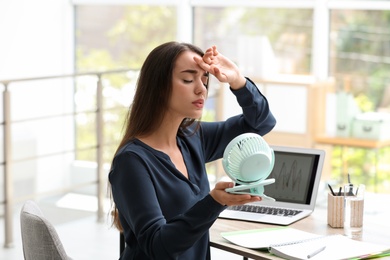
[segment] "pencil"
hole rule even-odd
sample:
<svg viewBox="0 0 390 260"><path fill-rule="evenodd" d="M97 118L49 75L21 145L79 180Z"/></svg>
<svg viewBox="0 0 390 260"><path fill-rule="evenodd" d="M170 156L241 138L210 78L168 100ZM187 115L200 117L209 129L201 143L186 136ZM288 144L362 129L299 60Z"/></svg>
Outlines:
<svg viewBox="0 0 390 260"><path fill-rule="evenodd" d="M312 254L307 255L308 260L309 259L313 257L318 254L324 250L325 250L326 246L324 246L320 248L311 253Z"/></svg>
<svg viewBox="0 0 390 260"><path fill-rule="evenodd" d="M330 185L329 183L328 186L330 190L332 195L335 196L336 196L331 186Z"/></svg>

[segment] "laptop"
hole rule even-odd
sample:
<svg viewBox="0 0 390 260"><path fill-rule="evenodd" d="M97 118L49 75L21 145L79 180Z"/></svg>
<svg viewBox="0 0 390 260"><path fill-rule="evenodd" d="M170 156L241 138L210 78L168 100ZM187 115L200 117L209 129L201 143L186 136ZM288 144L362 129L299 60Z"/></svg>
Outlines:
<svg viewBox="0 0 390 260"><path fill-rule="evenodd" d="M274 178L275 182L271 184L264 186L264 194L275 199L275 201L265 200L258 202L237 206L231 206L220 213L219 217L223 218L281 225L289 225L310 215L314 210L325 156L325 152L319 149L295 147L279 146L271 146L274 151L275 157L275 162L274 167L270 175L267 179Z"/></svg>

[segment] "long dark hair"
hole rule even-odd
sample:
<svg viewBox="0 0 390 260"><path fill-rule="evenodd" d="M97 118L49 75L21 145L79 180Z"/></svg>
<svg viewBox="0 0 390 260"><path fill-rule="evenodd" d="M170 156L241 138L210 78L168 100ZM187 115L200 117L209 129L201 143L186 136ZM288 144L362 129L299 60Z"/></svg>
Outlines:
<svg viewBox="0 0 390 260"><path fill-rule="evenodd" d="M149 134L160 125L167 111L172 91L172 80L173 70L177 59L180 54L185 51L191 51L203 56L204 52L198 47L188 43L168 42L157 47L150 52L141 68L133 101L129 109L124 126L125 126L125 132L116 152L129 142L138 136L144 136ZM184 119L179 128L179 133L187 127L194 123L195 119ZM117 213L116 207L114 205L113 218L113 223L118 229L122 230Z"/></svg>
<svg viewBox="0 0 390 260"><path fill-rule="evenodd" d="M135 137L149 134L160 125L168 108L168 104L172 91L172 76L174 67L178 56L185 51L191 51L203 56L204 54L201 49L189 43L167 42L153 49L147 57L141 69L137 83L137 87L133 102L129 109L125 124L126 129L123 137L119 145L118 150ZM181 128L191 125L196 120L192 119L186 119L181 123Z"/></svg>

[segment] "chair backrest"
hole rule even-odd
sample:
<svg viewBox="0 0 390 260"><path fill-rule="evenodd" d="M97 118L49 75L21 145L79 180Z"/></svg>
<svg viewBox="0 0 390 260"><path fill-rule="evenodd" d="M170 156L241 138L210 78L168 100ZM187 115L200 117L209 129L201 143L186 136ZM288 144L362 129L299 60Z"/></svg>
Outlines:
<svg viewBox="0 0 390 260"><path fill-rule="evenodd" d="M53 225L44 217L42 212L38 206L34 201L29 200L23 205L20 216L23 251L25 260L71 260L71 258L67 255L56 231Z"/></svg>

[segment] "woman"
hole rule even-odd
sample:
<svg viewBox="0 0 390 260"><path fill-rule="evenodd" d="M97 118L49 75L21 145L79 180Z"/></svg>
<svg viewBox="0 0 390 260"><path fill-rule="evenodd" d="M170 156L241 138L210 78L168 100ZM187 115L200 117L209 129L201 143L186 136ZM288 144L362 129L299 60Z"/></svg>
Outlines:
<svg viewBox="0 0 390 260"><path fill-rule="evenodd" d="M208 230L218 216L227 206L259 201L259 197L247 195L235 195L225 192L225 188L234 187L232 182L219 182L211 192L204 163L221 158L228 142L238 135L247 132L252 132L263 135L269 132L275 125L275 120L270 111L267 101L251 81L243 77L235 64L218 52L214 45L204 53L197 47L187 43L168 42L157 47L148 55L141 69L133 102L127 119L125 133L113 160L109 178L113 198L117 212L113 222L122 227L125 236L126 248L120 259L176 259L195 260L210 259L209 237ZM209 74L213 75L221 82L229 83L231 89L243 111L242 115L235 116L223 122L200 122L195 120L201 117L207 93Z"/></svg>

